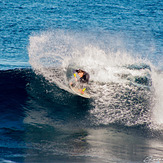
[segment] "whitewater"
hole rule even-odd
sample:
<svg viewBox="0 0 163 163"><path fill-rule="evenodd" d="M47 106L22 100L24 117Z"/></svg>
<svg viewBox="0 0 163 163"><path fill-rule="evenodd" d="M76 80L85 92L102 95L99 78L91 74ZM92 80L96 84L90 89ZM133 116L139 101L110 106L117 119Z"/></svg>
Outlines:
<svg viewBox="0 0 163 163"><path fill-rule="evenodd" d="M98 125L106 125L115 123L122 124L126 126L131 126L144 125L152 129L162 130L163 116L162 118L163 109L162 111L163 103L163 84L162 80L163 74L146 58L142 58L139 54L139 57L135 57L135 53L124 46L123 41L126 38L117 39L118 35L108 34L104 36L99 36L90 34L59 30L54 31L41 32L30 37L30 41L28 49L29 53L29 61L36 73L42 75L51 83L55 83L58 87L71 93L72 93L69 87L69 82L73 77L73 71L80 68L90 73L90 82L88 91L92 98L91 105L93 106L90 112L90 117L92 117L92 123Z"/></svg>

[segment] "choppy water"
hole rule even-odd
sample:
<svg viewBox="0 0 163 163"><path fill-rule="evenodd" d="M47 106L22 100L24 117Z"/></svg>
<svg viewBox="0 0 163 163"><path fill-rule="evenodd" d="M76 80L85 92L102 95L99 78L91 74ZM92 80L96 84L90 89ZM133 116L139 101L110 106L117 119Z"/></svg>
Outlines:
<svg viewBox="0 0 163 163"><path fill-rule="evenodd" d="M0 107L1 111L0 116L0 162L125 162L163 162L163 155L163 70L163 51L162 28L163 2L158 0L152 1L98 1L33 1L29 2L24 0L19 2L15 1L0 1L1 15L0 20L1 24L0 31L0 81L1 99ZM69 82L72 78L73 69L79 68L86 70L90 75L90 82L87 90L91 97L90 99L85 99L73 94L69 87Z"/></svg>

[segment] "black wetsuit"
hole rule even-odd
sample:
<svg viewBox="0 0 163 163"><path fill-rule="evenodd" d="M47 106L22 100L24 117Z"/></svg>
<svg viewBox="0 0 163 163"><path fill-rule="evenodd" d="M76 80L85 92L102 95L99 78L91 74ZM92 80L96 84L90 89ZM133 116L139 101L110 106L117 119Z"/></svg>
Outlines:
<svg viewBox="0 0 163 163"><path fill-rule="evenodd" d="M89 74L86 72L85 71L83 75L80 79L80 82L83 83L87 83L88 85L89 79Z"/></svg>
<svg viewBox="0 0 163 163"><path fill-rule="evenodd" d="M83 75L80 79L80 83L87 83L88 85L89 79L90 77L88 73L84 71L82 71L83 73ZM76 70L74 71L78 73L78 70Z"/></svg>

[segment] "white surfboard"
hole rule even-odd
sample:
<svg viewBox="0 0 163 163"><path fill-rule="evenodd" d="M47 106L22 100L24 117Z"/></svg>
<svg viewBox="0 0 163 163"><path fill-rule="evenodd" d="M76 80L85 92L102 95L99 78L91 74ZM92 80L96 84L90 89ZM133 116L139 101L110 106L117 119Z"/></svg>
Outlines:
<svg viewBox="0 0 163 163"><path fill-rule="evenodd" d="M90 95L88 94L84 91L84 95L83 93L82 95L78 88L74 87L70 84L70 87L73 92L78 95L84 98L90 98Z"/></svg>

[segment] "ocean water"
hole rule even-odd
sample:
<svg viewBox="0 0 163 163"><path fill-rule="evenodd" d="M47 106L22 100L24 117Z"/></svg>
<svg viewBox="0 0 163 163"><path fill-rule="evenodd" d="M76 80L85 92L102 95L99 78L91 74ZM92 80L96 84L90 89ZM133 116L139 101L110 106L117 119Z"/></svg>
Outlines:
<svg viewBox="0 0 163 163"><path fill-rule="evenodd" d="M64 162L107 163L159 163L163 162L163 19L163 2L160 0L145 0L125 1L119 0L115 1L111 0L89 0L85 1L77 0L33 0L29 1L25 0L0 0L0 7L0 117L0 162L5 163L16 163L51 162L60 163ZM85 99L74 94L69 87L69 83L73 78L73 70L80 68L90 73L90 81L86 91L91 95L91 99Z"/></svg>

